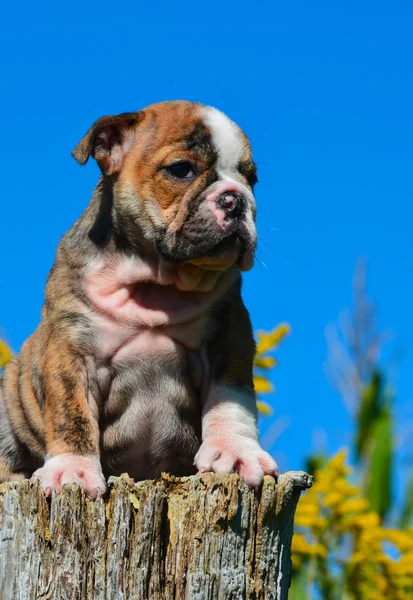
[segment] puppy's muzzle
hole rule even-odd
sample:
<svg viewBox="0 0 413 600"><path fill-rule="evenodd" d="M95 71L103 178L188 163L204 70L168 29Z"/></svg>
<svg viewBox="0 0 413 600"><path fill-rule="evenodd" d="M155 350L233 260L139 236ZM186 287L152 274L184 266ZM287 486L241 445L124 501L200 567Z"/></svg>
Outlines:
<svg viewBox="0 0 413 600"><path fill-rule="evenodd" d="M221 209L225 212L228 217L238 217L242 215L245 209L245 199L243 195L232 191L221 193L216 202L217 207Z"/></svg>

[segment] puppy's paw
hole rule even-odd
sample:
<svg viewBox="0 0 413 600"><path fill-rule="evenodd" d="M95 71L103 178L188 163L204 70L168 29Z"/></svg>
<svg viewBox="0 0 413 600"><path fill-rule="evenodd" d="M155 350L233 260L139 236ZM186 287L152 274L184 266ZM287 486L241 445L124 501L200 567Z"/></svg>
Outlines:
<svg viewBox="0 0 413 600"><path fill-rule="evenodd" d="M81 487L88 498L94 499L105 492L106 488L106 484L102 472L99 460L95 457L88 457L72 454L62 454L49 459L45 463L43 467L34 472L34 476L40 479L42 488L43 488L47 497L51 497L53 490L60 492L63 485L67 484L76 483Z"/></svg>
<svg viewBox="0 0 413 600"><path fill-rule="evenodd" d="M195 458L195 465L197 466L199 473L209 472L222 473L232 473L236 472L243 477L245 481L249 486L254 487L259 486L262 481L264 475L278 476L278 468L276 463L267 452L263 451L257 442L248 438L236 436L225 438L210 438L205 440L202 444Z"/></svg>

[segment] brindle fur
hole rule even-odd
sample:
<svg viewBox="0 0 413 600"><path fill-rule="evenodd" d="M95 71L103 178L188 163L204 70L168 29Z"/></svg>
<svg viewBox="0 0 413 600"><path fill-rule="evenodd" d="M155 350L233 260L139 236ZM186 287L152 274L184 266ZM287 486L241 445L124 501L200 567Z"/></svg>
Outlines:
<svg viewBox="0 0 413 600"><path fill-rule="evenodd" d="M148 236L145 221L138 235L131 222L132 208L119 198L118 167L108 167L106 144L119 143L104 136L93 147L96 125L75 151L80 162L86 162L90 152L99 160L103 175L85 212L61 240L47 283L41 323L6 369L0 383L0 481L30 476L48 457L66 453L100 456L105 476L127 472L136 479L153 478L165 470L179 475L194 473L193 460L201 441L201 411L210 380L247 390L252 398L251 412L255 411L252 372L254 345L249 317L240 297L241 276L232 272L225 294L203 314L202 342L197 352L183 348L174 356L162 355L152 361L138 357L118 366L100 359L97 350L99 327L93 316L95 311L84 291L83 276L89 265L103 256L154 254L163 245L172 252L168 232L157 230L155 246ZM143 197L153 183L153 175L144 159L159 150L158 136L169 127L171 140L180 127L188 150L195 153L205 172L199 183L200 191L214 180L215 151L205 128L193 117L189 103L182 103L169 112L152 110L142 117L141 113L130 113L108 123L117 127L118 137L122 135L122 127L141 126L141 136L148 137L135 161L124 165L129 182L140 176L139 186ZM189 227L190 199L179 200L181 192L178 184L172 200L159 182L157 197L166 225L171 224L181 210L180 227ZM253 182L256 176L247 141L243 163L246 180Z"/></svg>

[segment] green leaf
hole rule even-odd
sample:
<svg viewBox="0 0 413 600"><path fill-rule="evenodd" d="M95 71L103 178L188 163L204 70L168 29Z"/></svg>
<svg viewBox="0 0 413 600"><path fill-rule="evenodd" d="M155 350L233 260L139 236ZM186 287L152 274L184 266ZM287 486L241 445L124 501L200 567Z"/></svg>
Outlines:
<svg viewBox="0 0 413 600"><path fill-rule="evenodd" d="M377 418L371 433L371 439L370 460L368 464L368 473L367 496L373 510L383 519L387 512L391 504L391 488L393 437L392 430L392 416L389 404L383 408L380 416Z"/></svg>
<svg viewBox="0 0 413 600"><path fill-rule="evenodd" d="M308 596L307 594L308 584L308 565L302 565L298 572L295 572L292 577L290 586L289 595L290 600L307 600Z"/></svg>
<svg viewBox="0 0 413 600"><path fill-rule="evenodd" d="M376 421L380 414L380 400L382 384L382 375L377 371L372 374L372 380L364 389L362 396L356 425L357 429L355 447L356 460L360 460L363 456L368 448L372 430Z"/></svg>
<svg viewBox="0 0 413 600"><path fill-rule="evenodd" d="M400 525L399 525L401 529L408 529L412 523L413 517L413 474L412 474L409 481L407 485L407 489L405 498L401 513L400 520Z"/></svg>
<svg viewBox="0 0 413 600"><path fill-rule="evenodd" d="M305 461L304 470L308 473L313 475L317 471L327 466L328 460L328 456L324 454L318 454L314 454L307 457Z"/></svg>

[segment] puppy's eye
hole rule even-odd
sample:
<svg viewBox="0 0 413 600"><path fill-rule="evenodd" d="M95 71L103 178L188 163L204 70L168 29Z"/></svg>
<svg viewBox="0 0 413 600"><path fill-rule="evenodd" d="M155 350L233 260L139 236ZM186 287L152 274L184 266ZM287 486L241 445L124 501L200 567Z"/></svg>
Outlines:
<svg viewBox="0 0 413 600"><path fill-rule="evenodd" d="M178 162L167 167L164 168L169 174L178 179L189 179L193 177L194 173L192 165L188 162L182 161L184 162Z"/></svg>

